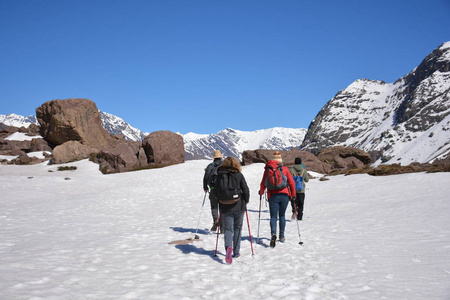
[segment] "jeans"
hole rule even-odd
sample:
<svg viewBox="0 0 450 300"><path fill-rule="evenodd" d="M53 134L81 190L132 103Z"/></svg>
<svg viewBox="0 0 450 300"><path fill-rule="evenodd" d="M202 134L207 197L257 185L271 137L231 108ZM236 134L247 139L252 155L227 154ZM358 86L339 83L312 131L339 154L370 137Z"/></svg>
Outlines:
<svg viewBox="0 0 450 300"><path fill-rule="evenodd" d="M240 245L242 233L243 221L245 211L238 211L234 212L230 212L222 213L221 218L223 218L225 231L224 235L225 245L225 249L231 246L233 247L233 254L238 254L240 250Z"/></svg>
<svg viewBox="0 0 450 300"><path fill-rule="evenodd" d="M273 193L269 199L270 223L271 231L271 235L276 235L277 229L277 219L279 216L279 222L280 236L284 237L286 222L285 214L287 207L289 203L289 198L287 194L281 193Z"/></svg>

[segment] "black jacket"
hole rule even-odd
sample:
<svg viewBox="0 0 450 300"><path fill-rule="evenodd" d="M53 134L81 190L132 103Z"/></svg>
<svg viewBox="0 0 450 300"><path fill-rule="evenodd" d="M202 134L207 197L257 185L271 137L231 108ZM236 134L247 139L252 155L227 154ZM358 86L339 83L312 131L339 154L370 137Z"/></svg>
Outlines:
<svg viewBox="0 0 450 300"><path fill-rule="evenodd" d="M224 167L220 166L218 170L219 173L223 172L232 173L239 183L240 189L240 200L233 204L225 204L219 203L220 210L224 213L226 212L245 211L246 209L246 205L249 201L250 196L250 192L248 186L244 177L242 173L238 172L238 170L234 168L230 167Z"/></svg>

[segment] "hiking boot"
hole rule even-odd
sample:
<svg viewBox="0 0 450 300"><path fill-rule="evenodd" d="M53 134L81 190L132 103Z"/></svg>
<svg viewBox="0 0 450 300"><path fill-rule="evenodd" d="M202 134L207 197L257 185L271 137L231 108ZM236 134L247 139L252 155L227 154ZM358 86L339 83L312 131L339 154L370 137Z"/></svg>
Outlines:
<svg viewBox="0 0 450 300"><path fill-rule="evenodd" d="M212 231L216 231L219 224L218 220L214 221L213 225L210 230Z"/></svg>
<svg viewBox="0 0 450 300"><path fill-rule="evenodd" d="M285 242L285 237L284 236L280 236L279 239L280 242L283 243Z"/></svg>
<svg viewBox="0 0 450 300"><path fill-rule="evenodd" d="M235 258L239 258L240 257L240 253L235 253L237 254L233 254L232 257Z"/></svg>
<svg viewBox="0 0 450 300"><path fill-rule="evenodd" d="M270 243L270 247L273 248L276 246L276 237L277 239L276 235L272 235L272 237Z"/></svg>

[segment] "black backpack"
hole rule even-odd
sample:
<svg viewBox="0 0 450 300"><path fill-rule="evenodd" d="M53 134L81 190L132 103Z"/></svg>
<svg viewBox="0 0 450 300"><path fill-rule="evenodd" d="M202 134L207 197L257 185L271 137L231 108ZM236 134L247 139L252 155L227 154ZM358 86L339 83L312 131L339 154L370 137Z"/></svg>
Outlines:
<svg viewBox="0 0 450 300"><path fill-rule="evenodd" d="M238 179L236 177L237 173L225 172L222 171L218 173L217 178L215 184L215 191L218 197L219 203L226 204L233 204L239 201L240 197L241 191Z"/></svg>
<svg viewBox="0 0 450 300"><path fill-rule="evenodd" d="M215 188L214 187L218 172L218 168L221 166L222 162L216 163L217 162L213 162L209 164L206 170L206 175L205 173L207 185L211 188Z"/></svg>

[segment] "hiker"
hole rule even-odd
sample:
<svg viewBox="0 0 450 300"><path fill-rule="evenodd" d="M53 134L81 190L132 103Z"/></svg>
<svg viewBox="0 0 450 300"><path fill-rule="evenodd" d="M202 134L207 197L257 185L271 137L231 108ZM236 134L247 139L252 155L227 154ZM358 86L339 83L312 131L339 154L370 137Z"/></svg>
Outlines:
<svg viewBox="0 0 450 300"><path fill-rule="evenodd" d="M203 179L203 188L205 193L209 192L209 197L211 208L211 212L213 220L213 226L211 227L211 231L215 231L219 224L218 201L217 196L214 190L214 181L217 175L217 170L221 165L223 156L220 150L215 150L213 153L213 161L205 169L205 173ZM221 230L223 226L220 226Z"/></svg>
<svg viewBox="0 0 450 300"><path fill-rule="evenodd" d="M242 233L243 219L249 201L250 193L245 179L242 173L241 165L238 159L231 157L227 157L219 168L218 171L217 182L216 186L221 216L223 220L224 230L224 239L227 263L233 259L231 257L236 258L240 256L240 245Z"/></svg>
<svg viewBox="0 0 450 300"><path fill-rule="evenodd" d="M271 236L270 247L275 248L277 236L276 237L277 229L277 217L279 217L279 241L283 243L285 242L285 230L286 222L285 213L290 200L292 201L296 195L295 188L295 184L292 176L287 167L283 166L281 154L277 151L273 155L272 159L267 162L260 186L259 194L262 195L267 187L267 191L269 204L270 220ZM276 179L272 176L278 174L281 180L284 182L276 187L272 181ZM275 172L281 168L282 172Z"/></svg>
<svg viewBox="0 0 450 300"><path fill-rule="evenodd" d="M295 163L291 170L290 170L293 177L297 176L301 177L302 184L300 184L301 188L299 191L298 186L300 185L296 183L296 195L295 200L291 202L292 212L292 217L291 219L295 220L295 218L302 221L303 215L304 206L305 198L305 193L306 187L305 183L309 181L308 173L305 166L304 166L300 157L295 157Z"/></svg>

